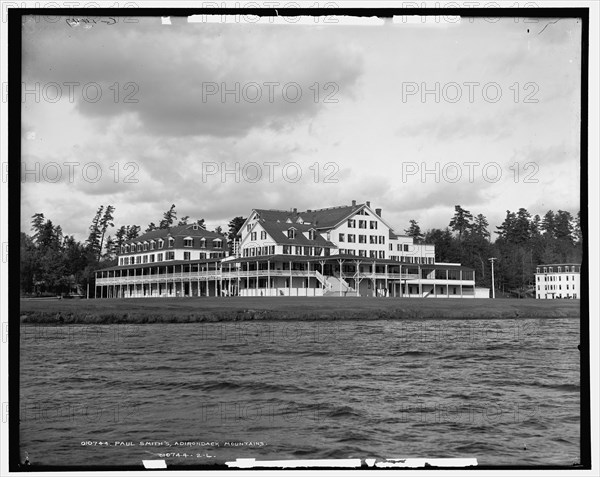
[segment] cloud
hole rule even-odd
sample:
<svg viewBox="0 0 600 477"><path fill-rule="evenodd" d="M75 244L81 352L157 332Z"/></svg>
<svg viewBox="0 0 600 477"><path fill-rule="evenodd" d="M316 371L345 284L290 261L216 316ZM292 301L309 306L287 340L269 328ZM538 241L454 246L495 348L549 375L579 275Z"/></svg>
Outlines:
<svg viewBox="0 0 600 477"><path fill-rule="evenodd" d="M272 26L181 24L156 29L156 19L146 18L134 25L117 24L106 28L70 28L60 22L40 39L38 35L30 34L25 37L24 69L28 83L40 82L49 97L55 91L47 86L50 82L61 85L61 93L65 96L71 92L78 110L82 115L92 117L111 117L124 113L135 113L146 130L154 135L175 136L244 136L253 128L283 129L318 114L329 96L352 97L352 91L362 72L362 58L358 52L329 37L327 48L323 48L323 38L310 29L299 29L295 35L283 34Z"/></svg>

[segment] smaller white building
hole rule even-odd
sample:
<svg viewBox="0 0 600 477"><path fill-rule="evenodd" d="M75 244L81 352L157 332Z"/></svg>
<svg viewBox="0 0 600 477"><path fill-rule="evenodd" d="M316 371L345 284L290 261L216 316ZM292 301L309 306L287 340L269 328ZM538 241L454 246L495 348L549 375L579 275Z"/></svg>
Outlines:
<svg viewBox="0 0 600 477"><path fill-rule="evenodd" d="M547 264L537 266L535 275L536 291L536 299L580 299L580 264L574 264Z"/></svg>

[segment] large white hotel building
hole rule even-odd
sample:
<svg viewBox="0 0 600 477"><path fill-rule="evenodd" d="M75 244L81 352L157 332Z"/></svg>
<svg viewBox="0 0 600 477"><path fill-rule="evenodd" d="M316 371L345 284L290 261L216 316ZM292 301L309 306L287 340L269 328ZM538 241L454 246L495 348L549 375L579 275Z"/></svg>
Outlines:
<svg viewBox="0 0 600 477"><path fill-rule="evenodd" d="M410 237L395 233L382 216L381 209L372 209L369 201L360 205L353 201L350 205L303 211L254 209L240 230L234 253L229 254L225 237L194 225L187 225L149 232L122 245L117 266L96 271L96 297L116 297L279 296L347 296L461 298L489 298L489 289L475 289L475 270L453 263L439 263L435 261L435 246L418 244Z"/></svg>

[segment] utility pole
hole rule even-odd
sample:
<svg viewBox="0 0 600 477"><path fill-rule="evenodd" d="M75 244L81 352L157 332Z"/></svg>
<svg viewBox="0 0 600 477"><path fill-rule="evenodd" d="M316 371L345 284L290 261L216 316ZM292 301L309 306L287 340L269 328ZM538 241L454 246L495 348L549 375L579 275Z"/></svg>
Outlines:
<svg viewBox="0 0 600 477"><path fill-rule="evenodd" d="M492 287L492 298L495 299L495 294L494 275L494 261L498 259L494 257L488 259L491 263L491 267Z"/></svg>

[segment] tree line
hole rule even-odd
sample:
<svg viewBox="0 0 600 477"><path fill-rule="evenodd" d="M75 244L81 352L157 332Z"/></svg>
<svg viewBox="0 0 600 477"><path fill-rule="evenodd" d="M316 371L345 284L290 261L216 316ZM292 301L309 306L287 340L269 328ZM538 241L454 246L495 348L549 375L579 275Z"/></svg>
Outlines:
<svg viewBox="0 0 600 477"><path fill-rule="evenodd" d="M22 295L48 295L65 294L77 291L85 294L88 285L93 286L95 271L117 265L117 254L122 244L138 237L144 233L159 229L169 229L175 226L196 224L205 229L205 219L191 220L189 216L178 218L174 203L157 222L151 222L143 232L139 224L123 225L115 229L115 207L111 205L101 205L92 218L87 239L82 242L78 241L71 235L64 235L60 225L56 225L42 213L33 214L31 221L31 234L20 233L20 289ZM236 235L247 218L239 216L230 220L227 233L219 226L214 230L225 237L231 251Z"/></svg>
<svg viewBox="0 0 600 477"><path fill-rule="evenodd" d="M488 221L483 214L475 215L456 204L454 215L445 229L433 228L422 232L417 221L411 219L405 232L417 242L435 245L436 261L458 263L475 269L477 286L491 287L490 257L497 258L494 268L496 288L508 294L523 296L531 292L536 265L544 263L582 263L582 235L579 211L574 217L569 211L548 211L543 217L533 216L523 207L516 212L507 210L505 219L493 232L496 238L493 243ZM142 233L141 226L135 224L123 225L115 229L114 205L100 206L91 221L88 238L80 243L71 235L64 235L60 225L56 225L41 213L33 214L31 222L32 235L21 232L20 249L20 285L22 294L51 294L68 293L77 285L84 294L89 283L92 288L96 270L117 265L117 254L122 244L152 230L165 229L181 225L195 224L205 228L205 219L190 219L189 215L178 219L175 203L158 220L150 223ZM214 231L223 235L232 251L234 240L246 218L238 215L229 221L227 232L218 227Z"/></svg>
<svg viewBox="0 0 600 477"><path fill-rule="evenodd" d="M527 209L521 208L515 212L507 210L505 219L493 232L497 239L493 242L486 217L481 214L475 215L456 204L454 215L445 229L434 228L422 233L417 221L411 219L405 233L419 242L436 245L436 261L458 263L476 269L476 286L491 287L491 267L490 258L496 258L494 266L494 278L496 290L514 296L532 296L533 292L536 265L547 263L582 263L582 235L580 211L574 217L570 212L561 210L555 212L549 209L543 217L532 215Z"/></svg>

